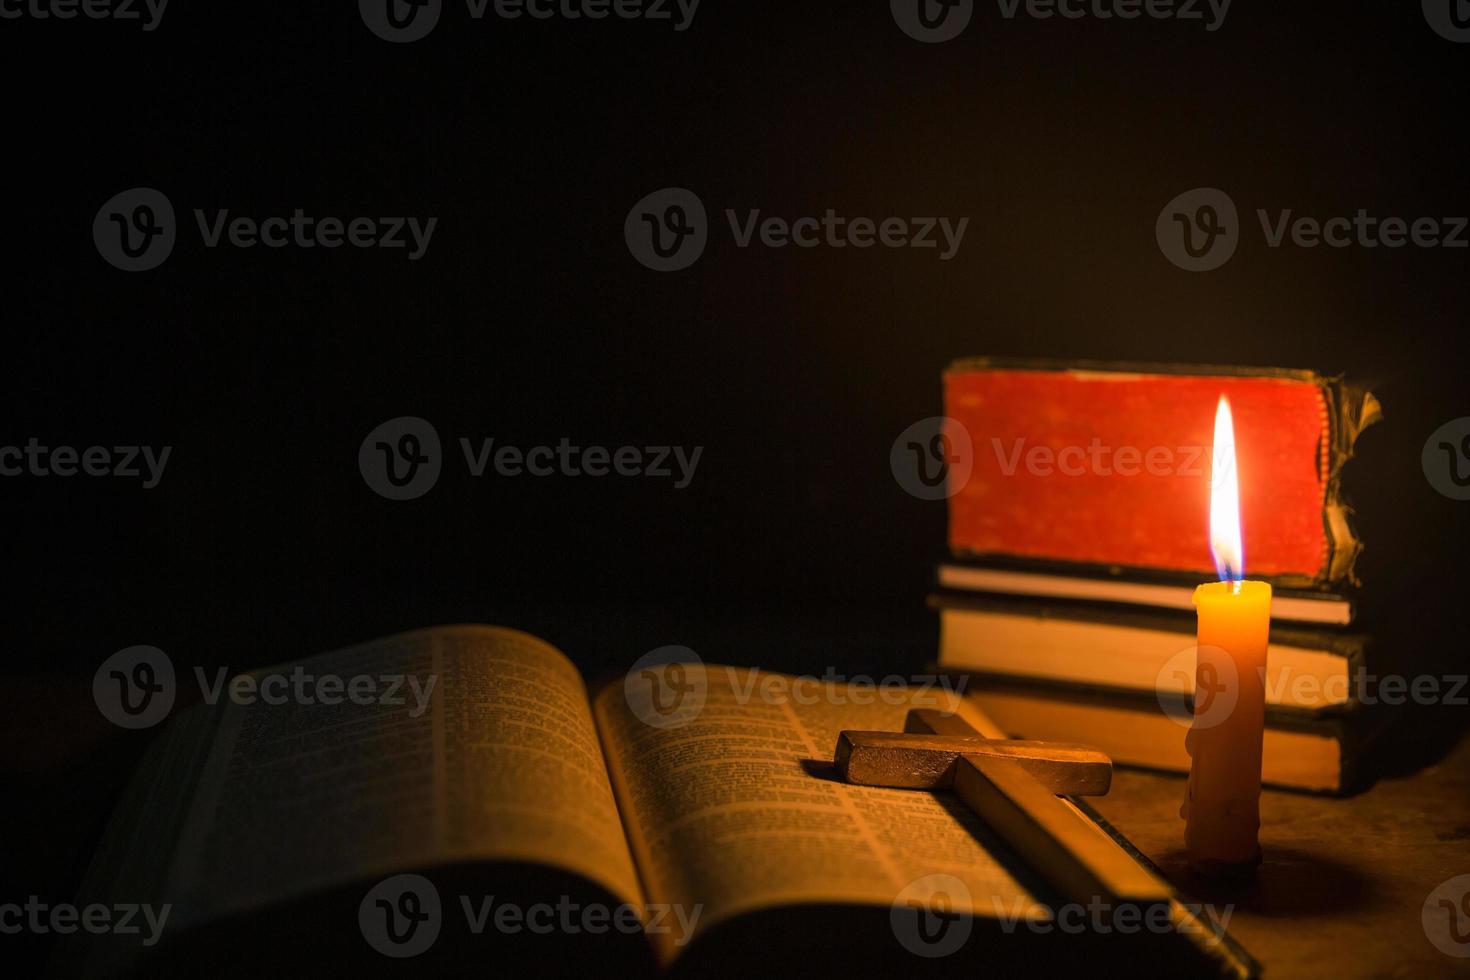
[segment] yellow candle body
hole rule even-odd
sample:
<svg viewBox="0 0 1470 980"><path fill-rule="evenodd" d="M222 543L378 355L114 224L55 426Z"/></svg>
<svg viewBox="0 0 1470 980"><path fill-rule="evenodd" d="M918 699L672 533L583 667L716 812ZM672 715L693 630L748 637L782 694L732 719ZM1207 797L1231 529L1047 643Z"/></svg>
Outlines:
<svg viewBox="0 0 1470 980"><path fill-rule="evenodd" d="M1195 713L1185 744L1192 759L1187 794L1181 814L1186 821L1186 845L1191 864L1202 869L1257 864L1260 857L1258 839L1264 709L1264 685L1272 590L1267 582L1211 583L1198 587L1193 598L1198 617Z"/></svg>

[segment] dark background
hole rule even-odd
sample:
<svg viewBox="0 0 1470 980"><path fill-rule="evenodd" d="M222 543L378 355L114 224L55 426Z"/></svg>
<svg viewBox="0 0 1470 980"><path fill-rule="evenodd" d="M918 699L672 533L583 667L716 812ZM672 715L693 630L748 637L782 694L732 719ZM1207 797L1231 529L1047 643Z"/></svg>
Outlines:
<svg viewBox="0 0 1470 980"><path fill-rule="evenodd" d="M17 793L6 838L14 893L67 897L142 739L108 730L90 703L91 672L111 652L134 643L161 646L179 666L256 666L426 624L476 620L522 626L555 641L592 673L620 668L654 647L682 642L708 658L804 669L851 663L875 673L913 669L934 647L924 596L944 539L944 507L908 497L889 474L888 449L902 428L941 409L939 373L953 357L983 354L1304 367L1372 384L1387 412L1348 478L1364 539L1364 603L1411 625L1388 633L1396 654L1463 666L1462 555L1470 508L1436 494L1420 470L1420 449L1435 427L1470 412L1464 381L1470 250L1267 248L1254 211L1416 218L1470 214L1464 108L1470 49L1435 35L1414 3L1236 2L1217 33L1198 22L1004 19L986 2L958 40L923 46L901 33L884 3L704 0L690 30L644 21L474 21L452 0L428 39L394 46L368 33L353 5L172 1L157 31L112 22L0 20L0 74L6 94L3 444L173 446L160 487L113 479L3 478L8 636L4 759ZM934 250L736 249L723 220L725 207L793 218L832 207L845 216L970 216L959 256L942 263ZM438 216L428 255L412 263L402 251L203 248L191 209L264 217L300 207L315 216ZM650 479L469 479L458 453L459 436L516 444L704 446L692 486ZM635 200L670 184L694 189L711 212L711 246L692 269L660 275L635 263L622 240L623 219ZM358 475L357 447L372 427L401 414L429 418L449 450L438 488L413 503L379 499ZM1168 200L1197 185L1226 189L1247 226L1235 259L1214 273L1186 274L1159 254L1153 221ZM173 256L154 272L123 274L98 257L90 226L104 200L140 184L168 194L183 226Z"/></svg>

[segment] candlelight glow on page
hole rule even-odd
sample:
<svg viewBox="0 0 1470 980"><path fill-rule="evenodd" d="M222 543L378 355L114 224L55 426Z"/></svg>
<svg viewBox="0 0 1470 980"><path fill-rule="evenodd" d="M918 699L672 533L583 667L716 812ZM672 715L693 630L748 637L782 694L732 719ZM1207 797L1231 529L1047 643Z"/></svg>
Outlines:
<svg viewBox="0 0 1470 980"><path fill-rule="evenodd" d="M1215 423L1210 506L1210 533L1211 551L1220 580L1238 583L1243 579L1243 549L1240 519L1239 489L1233 421L1228 399L1222 395L1218 404Z"/></svg>

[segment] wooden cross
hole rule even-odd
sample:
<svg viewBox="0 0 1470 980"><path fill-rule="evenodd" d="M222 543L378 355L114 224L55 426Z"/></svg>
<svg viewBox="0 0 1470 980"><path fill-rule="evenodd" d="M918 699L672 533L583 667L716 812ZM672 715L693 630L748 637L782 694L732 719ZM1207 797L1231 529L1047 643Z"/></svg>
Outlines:
<svg viewBox="0 0 1470 980"><path fill-rule="evenodd" d="M911 709L903 733L852 731L841 732L834 759L842 779L854 784L915 789L950 789L1067 900L1085 905L1097 901L1118 905L1169 903L1170 888L1140 864L1092 820L1059 795L1103 795L1110 788L1112 765L1106 754L1082 745L1007 740L987 718L984 722L991 731L983 735L958 716L931 710Z"/></svg>

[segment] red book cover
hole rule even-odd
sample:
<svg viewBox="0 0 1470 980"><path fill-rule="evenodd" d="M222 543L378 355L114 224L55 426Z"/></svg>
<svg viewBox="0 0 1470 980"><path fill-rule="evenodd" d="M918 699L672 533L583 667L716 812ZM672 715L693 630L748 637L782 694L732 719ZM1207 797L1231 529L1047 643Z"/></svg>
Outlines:
<svg viewBox="0 0 1470 980"><path fill-rule="evenodd" d="M960 558L992 557L1173 573L1205 580L1215 576L1208 535L1215 412L1222 396L1229 399L1234 421L1246 574L1289 586L1322 588L1352 583L1352 564L1360 547L1349 526L1337 483L1358 433L1379 416L1372 395L1306 371L1161 366L1061 365L979 359L956 363L945 375L946 415L962 429L949 435L961 462L951 462L950 547Z"/></svg>

